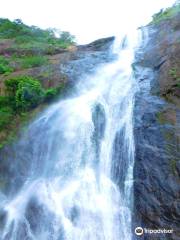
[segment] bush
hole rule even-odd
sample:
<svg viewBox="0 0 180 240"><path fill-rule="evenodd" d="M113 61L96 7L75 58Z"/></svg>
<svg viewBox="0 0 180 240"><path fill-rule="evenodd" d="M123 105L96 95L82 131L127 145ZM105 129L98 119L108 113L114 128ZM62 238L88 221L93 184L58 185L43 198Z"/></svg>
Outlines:
<svg viewBox="0 0 180 240"><path fill-rule="evenodd" d="M28 76L20 76L9 79L8 78L5 82L7 97L2 97L1 95L0 101L0 105L1 107L1 102L4 103L6 102L13 109L18 112L30 110L30 109L35 107L41 103L42 101L48 102L52 100L59 94L61 94L65 87L65 83L61 83L58 87L54 88L50 88L46 90L43 89L40 82L38 80Z"/></svg>
<svg viewBox="0 0 180 240"><path fill-rule="evenodd" d="M24 58L21 60L22 67L25 68L37 67L43 65L47 63L47 58L43 56L28 56Z"/></svg>
<svg viewBox="0 0 180 240"><path fill-rule="evenodd" d="M9 61L3 56L0 56L0 64L9 65Z"/></svg>
<svg viewBox="0 0 180 240"><path fill-rule="evenodd" d="M60 40L59 38L60 42L65 42L70 44L74 43L75 37L68 32L64 31L60 33Z"/></svg>
<svg viewBox="0 0 180 240"><path fill-rule="evenodd" d="M13 110L9 107L2 107L4 108L0 108L0 130L9 124L9 123L13 118Z"/></svg>
<svg viewBox="0 0 180 240"><path fill-rule="evenodd" d="M0 96L0 108L7 106L10 104L10 100L9 97L5 96Z"/></svg>
<svg viewBox="0 0 180 240"><path fill-rule="evenodd" d="M45 91L44 101L47 102L49 102L55 99L58 95L62 94L62 92L64 92L66 84L65 86L65 83L61 83L60 85L55 88L50 88Z"/></svg>
<svg viewBox="0 0 180 240"><path fill-rule="evenodd" d="M46 89L45 96L44 100L47 102L51 101L52 100L57 96L58 90L55 88L51 88L47 90Z"/></svg>
<svg viewBox="0 0 180 240"><path fill-rule="evenodd" d="M18 76L20 77L16 77L9 79L8 78L5 82L6 91L8 94L8 95L12 97L15 96L16 92L18 88L18 84L22 81L27 81L25 80L30 78L29 77L23 76Z"/></svg>
<svg viewBox="0 0 180 240"><path fill-rule="evenodd" d="M67 32L61 31L57 29L50 28L50 29L43 30L35 26L27 26L19 19L12 21L8 19L4 19L0 18L0 39L12 39L14 40L10 48L12 52L18 52L18 56L21 57L25 55L42 55L47 54L49 55L58 53L59 49L67 49L70 45L74 45L74 36ZM39 56L31 56L24 58L21 62L23 68L27 68L40 66L46 63L47 59ZM3 68L0 72L5 72ZM10 71L6 71L7 73Z"/></svg>
<svg viewBox="0 0 180 240"><path fill-rule="evenodd" d="M59 84L59 86L55 89L57 89L57 93L60 94L65 91L66 84L64 83L63 83Z"/></svg>
<svg viewBox="0 0 180 240"><path fill-rule="evenodd" d="M15 97L16 105L17 109L23 110L25 111L35 107L41 102L42 102L44 95L44 91L39 81L36 80L32 78L26 78L25 81L21 81L18 85L18 89L17 89Z"/></svg>
<svg viewBox="0 0 180 240"><path fill-rule="evenodd" d="M9 61L5 58L6 57L0 56L0 74L7 74L12 72L13 70L9 65Z"/></svg>
<svg viewBox="0 0 180 240"><path fill-rule="evenodd" d="M44 91L39 81L31 77L27 76L21 76L6 80L5 83L6 88L7 92L9 95L10 100L15 103L15 106L11 106L16 108L15 109L15 110L20 111L26 111L37 106L43 99L44 95Z"/></svg>
<svg viewBox="0 0 180 240"><path fill-rule="evenodd" d="M3 64L0 64L0 74L7 74L12 72L13 71L11 67L10 69L10 67Z"/></svg>

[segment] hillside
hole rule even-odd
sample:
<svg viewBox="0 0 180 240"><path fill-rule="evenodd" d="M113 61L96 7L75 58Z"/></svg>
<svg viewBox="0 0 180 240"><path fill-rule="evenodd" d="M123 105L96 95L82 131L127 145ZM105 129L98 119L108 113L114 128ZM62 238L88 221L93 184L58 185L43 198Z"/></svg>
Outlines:
<svg viewBox="0 0 180 240"><path fill-rule="evenodd" d="M68 76L71 74L65 72L65 65L69 62L80 58L84 58L83 52L89 52L89 56L93 52L99 51L113 40L113 38L100 40L86 46L76 46L74 40L74 36L67 32L61 32L55 29L51 29L43 30L35 26L28 26L22 23L22 21L18 19L13 22L7 19L0 19L0 147L2 147L13 140L16 136L19 129L37 114L41 110L58 98L65 95L68 89L73 87L72 81L75 76ZM59 37L55 37L58 33Z"/></svg>

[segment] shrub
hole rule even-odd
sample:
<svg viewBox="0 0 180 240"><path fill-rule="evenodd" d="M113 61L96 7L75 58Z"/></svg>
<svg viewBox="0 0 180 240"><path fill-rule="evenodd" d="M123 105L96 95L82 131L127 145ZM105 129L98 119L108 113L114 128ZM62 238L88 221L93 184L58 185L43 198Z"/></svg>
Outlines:
<svg viewBox="0 0 180 240"><path fill-rule="evenodd" d="M51 101L52 100L57 96L58 90L55 88L51 88L45 91L45 96L44 100L47 102Z"/></svg>
<svg viewBox="0 0 180 240"><path fill-rule="evenodd" d="M2 107L4 108L0 108L0 130L9 124L10 120L11 121L13 117L13 110L9 107Z"/></svg>
<svg viewBox="0 0 180 240"><path fill-rule="evenodd" d="M12 97L13 95L14 97L18 88L18 83L19 85L20 81L27 81L25 80L30 78L29 77L23 76L18 76L20 77L16 77L9 79L8 78L5 82L6 92L7 90L8 95Z"/></svg>
<svg viewBox="0 0 180 240"><path fill-rule="evenodd" d="M58 87L56 87L58 95L59 94L60 94L64 91L65 91L66 84L65 83L61 83L61 85L60 83Z"/></svg>
<svg viewBox="0 0 180 240"><path fill-rule="evenodd" d="M0 108L7 106L10 104L10 100L9 97L5 96L0 96Z"/></svg>
<svg viewBox="0 0 180 240"><path fill-rule="evenodd" d="M7 74L12 72L13 70L9 65L9 61L5 58L6 57L0 56L0 74Z"/></svg>
<svg viewBox="0 0 180 240"><path fill-rule="evenodd" d="M71 35L69 32L65 31L64 31L60 33L60 39L58 39L62 42L65 42L70 44L74 43L75 37L76 36Z"/></svg>
<svg viewBox="0 0 180 240"><path fill-rule="evenodd" d="M10 69L10 67L0 63L0 74L7 74L12 72L13 71L11 67Z"/></svg>
<svg viewBox="0 0 180 240"><path fill-rule="evenodd" d="M43 99L44 95L44 91L39 81L31 77L27 76L20 76L18 77L12 78L5 81L5 83L6 89L10 99L11 103L13 102L16 104L15 105L11 107L15 107L15 110L20 111L25 111L37 106Z"/></svg>
<svg viewBox="0 0 180 240"><path fill-rule="evenodd" d="M43 65L47 63L47 58L43 56L28 56L24 57L21 61L22 67L25 68L37 67Z"/></svg>
<svg viewBox="0 0 180 240"><path fill-rule="evenodd" d="M46 90L43 89L40 82L32 77L28 76L16 76L18 77L11 78L5 81L6 96L0 96L0 134L1 132L0 139L0 147L2 147L10 141L13 140L16 133L14 130L19 128L20 124L25 123L28 119L32 112L37 112L35 111L30 112L31 109L35 107L44 102L50 102L54 100L58 94L62 93L66 83L61 83L58 87L54 88L50 88Z"/></svg>
<svg viewBox="0 0 180 240"><path fill-rule="evenodd" d="M15 95L16 107L21 110L25 110L25 111L35 107L41 102L42 102L44 95L44 91L39 81L36 80L32 78L27 78L23 81L20 81L19 85L18 83L18 88Z"/></svg>
<svg viewBox="0 0 180 240"><path fill-rule="evenodd" d="M0 56L0 64L8 65L9 63L9 62L4 56Z"/></svg>
<svg viewBox="0 0 180 240"><path fill-rule="evenodd" d="M27 45L23 47L27 48L28 47L34 49L35 44L37 44L42 45L41 49L47 49L49 45L52 45L53 47L66 48L70 45L74 44L74 36L72 35L68 32L64 32L57 29L53 29L51 28L44 30L41 29L35 26L28 26L26 25L19 19L14 20L13 22L7 19L0 18L0 37L1 39L12 38L14 39L16 44L18 48L23 48L22 44L23 45Z"/></svg>

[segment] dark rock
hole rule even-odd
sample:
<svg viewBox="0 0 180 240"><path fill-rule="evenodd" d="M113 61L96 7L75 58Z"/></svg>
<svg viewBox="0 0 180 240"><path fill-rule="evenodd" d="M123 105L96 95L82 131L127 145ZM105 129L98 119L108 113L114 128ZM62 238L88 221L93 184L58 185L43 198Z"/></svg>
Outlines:
<svg viewBox="0 0 180 240"><path fill-rule="evenodd" d="M105 128L106 124L105 111L102 105L101 104L97 104L94 108L92 114L92 119L94 126L94 131L92 139L93 141L95 152L96 159L95 160L95 167L99 162L100 144L102 139L104 136Z"/></svg>
<svg viewBox="0 0 180 240"><path fill-rule="evenodd" d="M115 37L107 37L109 38L104 38L94 41L91 43L84 45L82 45L78 47L80 51L81 50L97 51L104 51L109 49L109 48L112 44L115 39Z"/></svg>
<svg viewBox="0 0 180 240"><path fill-rule="evenodd" d="M137 226L141 226L150 229L173 229L173 234L146 234L140 239L154 239L175 240L180 239L180 231L179 227L180 219L180 210L179 206L180 200L180 173L179 169L180 163L180 111L178 103L180 99L176 92L177 88L174 84L175 79L172 78L169 73L173 66L180 67L179 63L180 49L179 41L180 33L179 28L175 28L180 20L180 14L171 19L161 22L160 24L148 26L149 34L149 39L142 53L136 55L135 73L139 81L140 91L136 94L135 115L135 136L136 154L134 170L134 224L133 228ZM169 91L172 95L170 103L169 100Z"/></svg>
<svg viewBox="0 0 180 240"><path fill-rule="evenodd" d="M32 198L29 202L27 207L26 209L25 216L27 220L32 233L35 235L33 236L37 236L41 233L46 232L48 232L50 236L53 232L54 230L53 226L54 218L53 212L52 214L44 205L39 203L35 198ZM38 221L38 225L37 223Z"/></svg>

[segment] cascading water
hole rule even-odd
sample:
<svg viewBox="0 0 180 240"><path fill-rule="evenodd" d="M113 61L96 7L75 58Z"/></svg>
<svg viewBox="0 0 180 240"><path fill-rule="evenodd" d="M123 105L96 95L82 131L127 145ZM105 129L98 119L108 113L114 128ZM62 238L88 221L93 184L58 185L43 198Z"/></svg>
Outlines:
<svg viewBox="0 0 180 240"><path fill-rule="evenodd" d="M18 155L30 160L30 167L22 188L13 199L5 200L3 207L7 217L0 235L0 240L109 240L132 240L131 227L133 172L134 151L133 130L133 105L136 86L131 67L137 42L128 37L122 41L117 60L98 69L95 75L82 80L77 85L77 97L62 100L52 106L30 125L25 135L21 140L21 147Z"/></svg>

